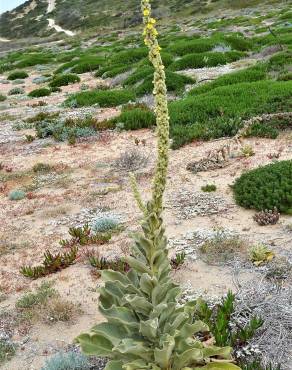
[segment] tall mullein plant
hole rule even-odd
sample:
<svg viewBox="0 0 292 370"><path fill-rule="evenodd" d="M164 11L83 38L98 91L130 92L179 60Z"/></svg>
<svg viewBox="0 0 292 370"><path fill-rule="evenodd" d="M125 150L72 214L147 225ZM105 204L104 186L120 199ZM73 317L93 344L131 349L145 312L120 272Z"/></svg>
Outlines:
<svg viewBox="0 0 292 370"><path fill-rule="evenodd" d="M105 284L100 290L100 298L99 309L107 321L97 325L91 329L90 333L80 335L77 340L85 354L106 357L110 359L105 370L138 370L142 369L163 370L190 370L199 368L214 369L240 369L231 363L230 348L221 348L213 346L204 346L196 337L196 333L208 331L208 326L200 321L193 322L193 314L195 310L196 302L190 302L183 306L178 305L177 300L180 294L180 288L172 282L170 275L170 265L167 253L167 241L161 215L163 207L163 195L165 190L168 164L169 136L169 121L164 67L161 59L154 19L151 16L151 8L149 0L142 0L141 5L144 18L144 31L145 43L149 48L149 58L154 67L154 92L155 96L158 140L158 156L152 191L152 199L145 205L141 199L135 179L131 179L135 198L144 215L142 226L142 232L134 235L134 244L132 248L132 256L127 257L127 261L131 268L129 272L123 273L112 271L100 271Z"/></svg>

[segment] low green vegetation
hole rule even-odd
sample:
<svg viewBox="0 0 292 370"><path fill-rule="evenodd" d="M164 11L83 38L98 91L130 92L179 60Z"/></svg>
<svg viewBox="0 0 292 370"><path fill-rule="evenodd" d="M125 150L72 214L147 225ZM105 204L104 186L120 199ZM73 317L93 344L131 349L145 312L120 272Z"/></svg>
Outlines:
<svg viewBox="0 0 292 370"><path fill-rule="evenodd" d="M101 107L113 107L121 105L135 100L135 93L130 90L122 89L124 90L105 90L101 91L97 90L86 91L74 94L69 97L65 102L65 106L78 107L89 106L97 104Z"/></svg>
<svg viewBox="0 0 292 370"><path fill-rule="evenodd" d="M0 364L2 364L9 360L15 355L16 349L16 345L15 345L11 342L4 339L0 339Z"/></svg>
<svg viewBox="0 0 292 370"><path fill-rule="evenodd" d="M61 75L56 75L53 79L49 84L50 87L57 87L66 86L73 83L80 82L80 78L78 75L74 74L65 74Z"/></svg>
<svg viewBox="0 0 292 370"><path fill-rule="evenodd" d="M15 71L8 75L7 79L10 80L24 79L28 77L28 74L24 71Z"/></svg>
<svg viewBox="0 0 292 370"><path fill-rule="evenodd" d="M88 358L83 355L78 353L72 352L62 353L62 352L53 356L48 360L47 360L45 364L41 369L42 370L88 370L92 367L89 363Z"/></svg>
<svg viewBox="0 0 292 370"><path fill-rule="evenodd" d="M7 98L8 97L3 94L0 94L0 102L2 102L6 100Z"/></svg>
<svg viewBox="0 0 292 370"><path fill-rule="evenodd" d="M215 80L195 88L190 91L188 95L199 95L205 93L214 89L218 87L223 86L231 85L241 83L254 82L266 79L267 75L267 67L264 63L260 63L255 66L251 67L224 75L219 77Z"/></svg>
<svg viewBox="0 0 292 370"><path fill-rule="evenodd" d="M138 107L134 106L130 108L126 106L122 111L122 113L118 117L111 120L110 122L115 125L119 124L119 127L126 130L133 130L145 128L150 128L155 125L155 116L153 112L146 107Z"/></svg>
<svg viewBox="0 0 292 370"><path fill-rule="evenodd" d="M209 184L202 186L201 189L203 192L214 192L218 189L217 188L215 184Z"/></svg>
<svg viewBox="0 0 292 370"><path fill-rule="evenodd" d="M246 55L242 52L236 51L229 51L224 53L220 52L196 53L192 54L188 54L177 60L170 65L168 69L175 71L194 68L213 67L219 65L224 65L228 63L232 62L244 57Z"/></svg>
<svg viewBox="0 0 292 370"><path fill-rule="evenodd" d="M33 90L27 95L34 98L36 98L48 96L51 94L51 90L47 88L41 88Z"/></svg>
<svg viewBox="0 0 292 370"><path fill-rule="evenodd" d="M237 204L246 208L252 208L258 210L272 210L276 208L282 213L292 214L292 160L287 160L267 165L242 174L235 182L233 189Z"/></svg>
<svg viewBox="0 0 292 370"><path fill-rule="evenodd" d="M241 83L228 86L219 87L198 96L191 96L176 102L171 103L169 107L170 113L171 135L173 139L173 148L177 148L195 139L203 139L205 140L227 136L233 136L241 126L241 119L246 119L259 114L286 111L291 110L292 82L257 81L250 83Z"/></svg>

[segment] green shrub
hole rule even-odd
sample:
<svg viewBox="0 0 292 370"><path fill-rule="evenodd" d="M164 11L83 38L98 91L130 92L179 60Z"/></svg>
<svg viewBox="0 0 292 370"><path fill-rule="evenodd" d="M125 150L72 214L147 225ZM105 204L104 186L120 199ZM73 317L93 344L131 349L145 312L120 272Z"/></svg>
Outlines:
<svg viewBox="0 0 292 370"><path fill-rule="evenodd" d="M250 83L241 83L233 85L219 87L204 94L196 96L191 96L179 101L171 103L169 106L170 113L171 133L173 140L173 147L176 148L197 138L204 139L218 138L224 136L232 136L236 133L240 126L240 118L246 119L258 114L278 112L291 110L292 82L259 81Z"/></svg>
<svg viewBox="0 0 292 370"><path fill-rule="evenodd" d="M201 187L201 190L204 192L215 192L217 188L216 185L212 184L208 184L206 185Z"/></svg>
<svg viewBox="0 0 292 370"><path fill-rule="evenodd" d="M43 282L36 290L35 292L30 292L24 295L16 301L16 308L21 309L29 309L36 306L46 303L49 299L57 294L56 290L52 287L52 283Z"/></svg>
<svg viewBox="0 0 292 370"><path fill-rule="evenodd" d="M0 364L2 364L9 360L15 355L16 351L16 345L9 341L10 340L0 339Z"/></svg>
<svg viewBox="0 0 292 370"><path fill-rule="evenodd" d="M117 124L118 123L122 123L123 127L123 129L128 130L133 130L145 128L149 128L155 125L155 116L153 112L147 109L135 108L130 110L125 110L116 118L111 121Z"/></svg>
<svg viewBox="0 0 292 370"><path fill-rule="evenodd" d="M235 61L241 58L245 55L243 52L235 51L232 51L223 53L219 52L214 52L189 54L184 56L180 59L171 64L169 68L172 70L181 70L190 68L194 68L213 67L219 65L224 65L231 62Z"/></svg>
<svg viewBox="0 0 292 370"><path fill-rule="evenodd" d="M104 58L94 55L82 55L76 60L74 60L66 63L59 67L55 72L55 74L59 74L64 72L65 71L70 71L74 73L80 74L93 71L99 68L103 65L104 61Z"/></svg>
<svg viewBox="0 0 292 370"><path fill-rule="evenodd" d="M40 53L29 53L31 54L24 55L15 65L16 68L24 68L37 65L46 64L50 63L52 61L53 57L53 55L52 54Z"/></svg>
<svg viewBox="0 0 292 370"><path fill-rule="evenodd" d="M8 98L6 96L0 93L0 102L2 102L6 100Z"/></svg>
<svg viewBox="0 0 292 370"><path fill-rule="evenodd" d="M148 53L148 52L147 48L142 47L144 48L133 48L125 50L115 54L112 58L112 62L115 63L118 61L121 65L130 64L137 62L146 57L147 57Z"/></svg>
<svg viewBox="0 0 292 370"><path fill-rule="evenodd" d="M46 88L41 88L33 90L27 95L34 98L42 97L47 96L49 96L51 94L51 90Z"/></svg>
<svg viewBox="0 0 292 370"><path fill-rule="evenodd" d="M218 39L205 38L203 39L193 39L177 41L167 48L167 51L171 53L176 55L181 56L192 53L204 53L209 51L213 49L218 43Z"/></svg>
<svg viewBox="0 0 292 370"><path fill-rule="evenodd" d="M185 84L191 84L195 82L192 78L169 71L166 71L166 80L167 90L170 92L174 92L178 94L182 92L183 92ZM137 96L143 96L143 95L151 93L153 90L154 85L153 84L153 76L151 72L150 76L149 74L140 85L136 87L135 91L136 91Z"/></svg>
<svg viewBox="0 0 292 370"><path fill-rule="evenodd" d="M266 78L266 68L267 68L265 64L260 64L262 65L255 66L245 69L227 74L219 77L216 80L193 89L189 93L189 95L198 95L209 91L221 86L223 86L241 83L248 82L253 82L263 80Z"/></svg>
<svg viewBox="0 0 292 370"><path fill-rule="evenodd" d="M9 80L11 80L24 79L28 77L28 74L24 71L16 71L12 73L6 78Z"/></svg>
<svg viewBox="0 0 292 370"><path fill-rule="evenodd" d="M292 214L292 160L288 160L271 164L252 170L241 175L236 181L233 187L236 203L246 208L253 208L259 210L267 209L271 210L276 207L281 213L285 213Z"/></svg>
<svg viewBox="0 0 292 370"><path fill-rule="evenodd" d="M8 93L8 95L18 95L23 94L25 93L24 89L19 87L14 87L16 88L12 88Z"/></svg>
<svg viewBox="0 0 292 370"><path fill-rule="evenodd" d="M70 106L72 104L77 107L88 106L92 105L97 104L101 107L113 107L135 100L135 95L133 91L124 89L122 90L109 90L97 91L99 90L86 91L71 95L65 102L65 105Z"/></svg>
<svg viewBox="0 0 292 370"><path fill-rule="evenodd" d="M123 83L123 86L132 86L148 77L149 77L149 75L153 74L154 69L150 66L142 66L144 67L137 68L135 72L130 75Z"/></svg>
<svg viewBox="0 0 292 370"><path fill-rule="evenodd" d="M26 193L22 190L13 190L9 193L8 198L9 196L9 200L16 201L24 199L26 197Z"/></svg>
<svg viewBox="0 0 292 370"><path fill-rule="evenodd" d="M55 76L53 80L50 82L49 86L51 87L55 87L66 86L70 84L72 84L76 82L80 82L80 78L78 75L74 74L62 74L64 75L59 75Z"/></svg>
<svg viewBox="0 0 292 370"><path fill-rule="evenodd" d="M229 35L231 36L227 36L223 39L225 39L226 43L232 47L232 49L240 51L247 51L251 49L252 47L252 42L246 38L241 37L237 36Z"/></svg>

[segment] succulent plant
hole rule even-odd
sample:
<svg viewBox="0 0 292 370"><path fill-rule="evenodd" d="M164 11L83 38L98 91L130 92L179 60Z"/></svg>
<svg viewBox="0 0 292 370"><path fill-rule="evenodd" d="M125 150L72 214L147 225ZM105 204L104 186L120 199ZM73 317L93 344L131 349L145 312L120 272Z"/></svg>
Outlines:
<svg viewBox="0 0 292 370"><path fill-rule="evenodd" d="M249 256L254 265L259 266L269 262L270 261L274 258L275 254L264 245L263 244L259 244L252 247L249 252Z"/></svg>
<svg viewBox="0 0 292 370"><path fill-rule="evenodd" d="M266 210L256 213L253 217L254 220L261 226L272 225L276 224L279 220L280 216L280 214L277 209L277 208L272 209L274 210Z"/></svg>

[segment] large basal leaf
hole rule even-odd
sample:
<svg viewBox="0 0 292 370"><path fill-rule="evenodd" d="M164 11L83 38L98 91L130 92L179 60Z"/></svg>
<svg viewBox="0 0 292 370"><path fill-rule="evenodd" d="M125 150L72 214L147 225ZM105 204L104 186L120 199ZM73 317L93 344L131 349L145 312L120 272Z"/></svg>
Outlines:
<svg viewBox="0 0 292 370"><path fill-rule="evenodd" d="M105 322L94 326L91 330L92 332L104 337L111 342L113 346L114 346L119 344L121 340L125 338L126 332L125 328L121 325L112 324L112 323Z"/></svg>
<svg viewBox="0 0 292 370"><path fill-rule="evenodd" d="M109 361L106 366L104 370L123 370L123 363L120 361Z"/></svg>
<svg viewBox="0 0 292 370"><path fill-rule="evenodd" d="M239 367L234 364L230 363L218 362L212 362L202 367L198 368L194 368L194 370L231 370L241 370Z"/></svg>
<svg viewBox="0 0 292 370"><path fill-rule="evenodd" d="M113 355L112 351L113 347L112 343L109 340L102 336L97 334L82 334L76 338L76 340L81 346L83 352L87 355L91 355L109 357L110 359Z"/></svg>
<svg viewBox="0 0 292 370"><path fill-rule="evenodd" d="M134 315L133 311L125 307L121 307L113 306L107 309L103 308L101 304L99 307L101 313L107 318L109 322L113 323L117 323L126 326L124 327L135 328L139 328L139 323L136 316Z"/></svg>
<svg viewBox="0 0 292 370"><path fill-rule="evenodd" d="M143 336L152 340L156 338L157 337L158 323L158 318L156 318L154 319L145 321L141 321L140 324L140 332Z"/></svg>
<svg viewBox="0 0 292 370"><path fill-rule="evenodd" d="M134 356L138 359L141 358L147 361L151 361L153 356L153 350L145 346L143 341L138 341L131 339L128 338L123 340L120 344L113 349L116 353L118 352L122 354L122 355L126 355L130 358Z"/></svg>
<svg viewBox="0 0 292 370"><path fill-rule="evenodd" d="M160 366L163 368L169 368L171 356L173 351L175 347L175 342L174 338L169 335L168 335L163 342L163 348L161 349L155 349L154 352L155 362Z"/></svg>
<svg viewBox="0 0 292 370"><path fill-rule="evenodd" d="M151 270L143 263L139 261L133 257L126 257L125 259L128 264L139 273L146 273L150 275L151 275Z"/></svg>
<svg viewBox="0 0 292 370"><path fill-rule="evenodd" d="M230 347L221 347L211 346L209 347L205 347L203 350L204 357L207 358L214 356L219 356L224 359L231 359L231 354L232 348Z"/></svg>
<svg viewBox="0 0 292 370"><path fill-rule="evenodd" d="M176 354L174 357L174 361L173 370L181 370L183 367L196 363L198 364L203 363L203 353L201 349L193 348L192 348L178 355Z"/></svg>
<svg viewBox="0 0 292 370"><path fill-rule="evenodd" d="M140 297L136 295L132 294L126 294L121 301L122 304L125 305L127 304L131 306L134 312L141 313L145 315L149 315L149 314L153 308L152 304L145 299L144 297Z"/></svg>

